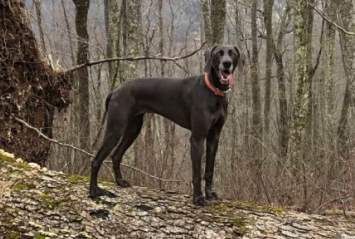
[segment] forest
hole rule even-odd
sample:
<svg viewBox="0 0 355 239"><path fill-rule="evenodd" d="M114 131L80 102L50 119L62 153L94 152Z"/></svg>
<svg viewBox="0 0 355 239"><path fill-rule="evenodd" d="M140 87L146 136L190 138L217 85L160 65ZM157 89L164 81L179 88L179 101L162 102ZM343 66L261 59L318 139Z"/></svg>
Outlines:
<svg viewBox="0 0 355 239"><path fill-rule="evenodd" d="M216 159L214 185L221 198L233 200L251 201L309 212L321 213L331 208L341 209L345 215L354 208L355 182L355 130L351 127L354 120L355 64L355 3L351 0L178 0L57 0L0 0L0 147L30 162L34 162L49 169L70 174L89 176L90 163L102 141L105 100L108 94L125 82L139 78L162 77L180 78L204 74L204 51L216 45L237 46L242 54L235 73L235 84L227 96L229 101L228 117L222 132ZM142 132L124 156L122 167L123 174L133 185L187 194L192 192L189 131L156 114L145 114ZM107 158L100 173L100 180L113 181L112 162Z"/></svg>

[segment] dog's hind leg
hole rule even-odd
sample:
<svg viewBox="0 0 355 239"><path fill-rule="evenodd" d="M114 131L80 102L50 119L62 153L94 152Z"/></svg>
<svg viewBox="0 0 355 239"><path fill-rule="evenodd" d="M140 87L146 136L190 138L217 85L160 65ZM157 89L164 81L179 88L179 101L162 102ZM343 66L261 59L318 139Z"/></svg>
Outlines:
<svg viewBox="0 0 355 239"><path fill-rule="evenodd" d="M141 114L130 120L126 128L124 135L120 144L115 150L112 155L113 169L115 175L115 179L118 186L123 187L129 187L130 185L127 181L123 179L121 172L120 166L122 159L122 157L126 151L131 145L137 137L139 134L141 130L143 121L143 114Z"/></svg>
<svg viewBox="0 0 355 239"><path fill-rule="evenodd" d="M106 129L106 131L103 142L101 147L96 155L95 159L92 161L91 168L90 186L89 197L93 198L101 196L112 196L110 197L116 196L110 192L98 187L97 182L98 173L102 163L105 159L120 142L125 128L123 124L117 124L113 125L108 123Z"/></svg>

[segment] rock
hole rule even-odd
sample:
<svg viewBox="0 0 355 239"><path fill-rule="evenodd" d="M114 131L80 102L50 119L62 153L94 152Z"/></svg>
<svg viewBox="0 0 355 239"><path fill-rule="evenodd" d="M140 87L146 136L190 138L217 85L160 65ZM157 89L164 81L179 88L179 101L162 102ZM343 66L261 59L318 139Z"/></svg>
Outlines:
<svg viewBox="0 0 355 239"><path fill-rule="evenodd" d="M111 184L106 184L105 188L116 194L115 198L103 197L97 200L92 200L87 197L87 178L79 176L67 176L62 173L41 169L34 164L29 165L23 161L8 159L14 157L0 150L4 156L0 158L1 171L0 194L0 238L11 238L15 235L19 238L153 238L209 238L213 239L236 238L322 238L355 239L355 218L345 218L340 215L312 215L290 211L280 212L269 207L259 206L254 203L249 204L235 201L219 201L205 207L197 207L191 204L190 196L167 193L142 187L119 188Z"/></svg>

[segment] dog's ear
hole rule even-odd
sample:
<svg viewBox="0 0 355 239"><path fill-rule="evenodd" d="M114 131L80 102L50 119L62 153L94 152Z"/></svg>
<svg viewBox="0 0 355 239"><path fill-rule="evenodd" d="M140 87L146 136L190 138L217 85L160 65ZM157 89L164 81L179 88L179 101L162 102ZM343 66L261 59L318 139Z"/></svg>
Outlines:
<svg viewBox="0 0 355 239"><path fill-rule="evenodd" d="M206 50L204 54L205 58L205 72L208 72L211 66L211 62L212 56L214 52L214 51L217 47L218 46L213 46L213 47Z"/></svg>

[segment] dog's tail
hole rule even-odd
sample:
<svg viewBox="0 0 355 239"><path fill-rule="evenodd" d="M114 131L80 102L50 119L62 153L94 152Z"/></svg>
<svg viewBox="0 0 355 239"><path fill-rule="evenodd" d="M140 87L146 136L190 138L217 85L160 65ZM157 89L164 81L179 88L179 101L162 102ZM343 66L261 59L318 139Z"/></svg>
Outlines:
<svg viewBox="0 0 355 239"><path fill-rule="evenodd" d="M94 142L93 141L92 147L95 148L99 138L100 138L101 133L104 126L104 123L106 118L108 107L108 105L111 99L112 95L112 93L111 93L106 97L105 104L105 109L101 123L100 127Z"/></svg>

